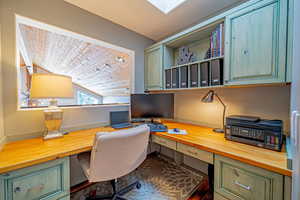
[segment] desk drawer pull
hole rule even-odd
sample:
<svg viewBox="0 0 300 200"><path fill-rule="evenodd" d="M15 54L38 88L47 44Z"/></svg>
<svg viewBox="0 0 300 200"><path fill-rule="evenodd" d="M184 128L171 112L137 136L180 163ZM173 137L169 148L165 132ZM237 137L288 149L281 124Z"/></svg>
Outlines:
<svg viewBox="0 0 300 200"><path fill-rule="evenodd" d="M189 150L187 150L187 152L193 155L197 156L198 154L199 153Z"/></svg>
<svg viewBox="0 0 300 200"><path fill-rule="evenodd" d="M242 187L242 188L247 190L250 191L251 189L251 187L249 186L247 186L238 182L236 179L234 183L240 187Z"/></svg>
<svg viewBox="0 0 300 200"><path fill-rule="evenodd" d="M21 192L21 188L20 187L16 187L15 189L14 187L14 193Z"/></svg>
<svg viewBox="0 0 300 200"><path fill-rule="evenodd" d="M158 143L167 144L167 142L162 140L157 140L160 142Z"/></svg>

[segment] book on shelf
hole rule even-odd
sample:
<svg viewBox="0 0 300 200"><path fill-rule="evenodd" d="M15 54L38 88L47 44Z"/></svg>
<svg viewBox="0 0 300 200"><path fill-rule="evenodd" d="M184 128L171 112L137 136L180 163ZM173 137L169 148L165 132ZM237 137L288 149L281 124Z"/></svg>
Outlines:
<svg viewBox="0 0 300 200"><path fill-rule="evenodd" d="M224 23L220 23L222 24L218 24L215 30L211 33L210 37L210 41L211 57L219 57L224 55Z"/></svg>

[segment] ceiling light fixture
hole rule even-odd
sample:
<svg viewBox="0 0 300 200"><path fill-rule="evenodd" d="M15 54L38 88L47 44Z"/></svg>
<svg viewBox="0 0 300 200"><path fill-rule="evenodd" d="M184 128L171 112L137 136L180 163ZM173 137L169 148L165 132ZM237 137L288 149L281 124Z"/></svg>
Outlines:
<svg viewBox="0 0 300 200"><path fill-rule="evenodd" d="M119 56L117 56L116 59L116 61L120 63L124 63L125 61L125 59L123 57Z"/></svg>
<svg viewBox="0 0 300 200"><path fill-rule="evenodd" d="M154 6L164 13L165 14L167 14L173 10L187 0L146 0L149 2Z"/></svg>

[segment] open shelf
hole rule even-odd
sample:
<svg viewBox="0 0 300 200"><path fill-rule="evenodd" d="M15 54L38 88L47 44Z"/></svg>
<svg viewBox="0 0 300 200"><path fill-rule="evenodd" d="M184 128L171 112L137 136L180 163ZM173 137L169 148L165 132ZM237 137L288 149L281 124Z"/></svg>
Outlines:
<svg viewBox="0 0 300 200"><path fill-rule="evenodd" d="M218 57L214 57L206 59L200 60L193 62L188 63L174 66L172 66L169 68L168 69L176 68L184 66L186 66L194 64L199 64L205 62L207 62L218 59L223 59L224 57L225 56L220 56Z"/></svg>
<svg viewBox="0 0 300 200"><path fill-rule="evenodd" d="M280 87L289 86L292 84L287 82L285 83L273 83L259 84L255 84L237 85L223 85L213 86L203 87L185 88L174 88L159 90L155 90L147 91L147 93L172 93L188 91L195 91L211 89L211 90L221 88L244 88L261 87Z"/></svg>
<svg viewBox="0 0 300 200"><path fill-rule="evenodd" d="M220 24L224 24L224 19L222 19L208 25L190 33L186 35L171 41L165 44L164 49L164 69L168 69L173 67L177 67L194 63L205 62L207 56L206 55L207 52L210 48L210 39L211 35L216 29ZM190 52L192 52L196 61L191 63L182 64L178 64L179 53L179 49L182 47L186 47L188 48Z"/></svg>

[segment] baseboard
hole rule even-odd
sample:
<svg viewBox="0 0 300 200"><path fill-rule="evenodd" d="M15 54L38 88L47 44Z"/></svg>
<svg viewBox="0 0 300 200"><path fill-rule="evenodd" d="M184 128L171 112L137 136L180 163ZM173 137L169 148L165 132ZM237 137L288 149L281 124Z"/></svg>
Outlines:
<svg viewBox="0 0 300 200"><path fill-rule="evenodd" d="M6 143L6 138L4 135L4 137L0 139L0 152Z"/></svg>

